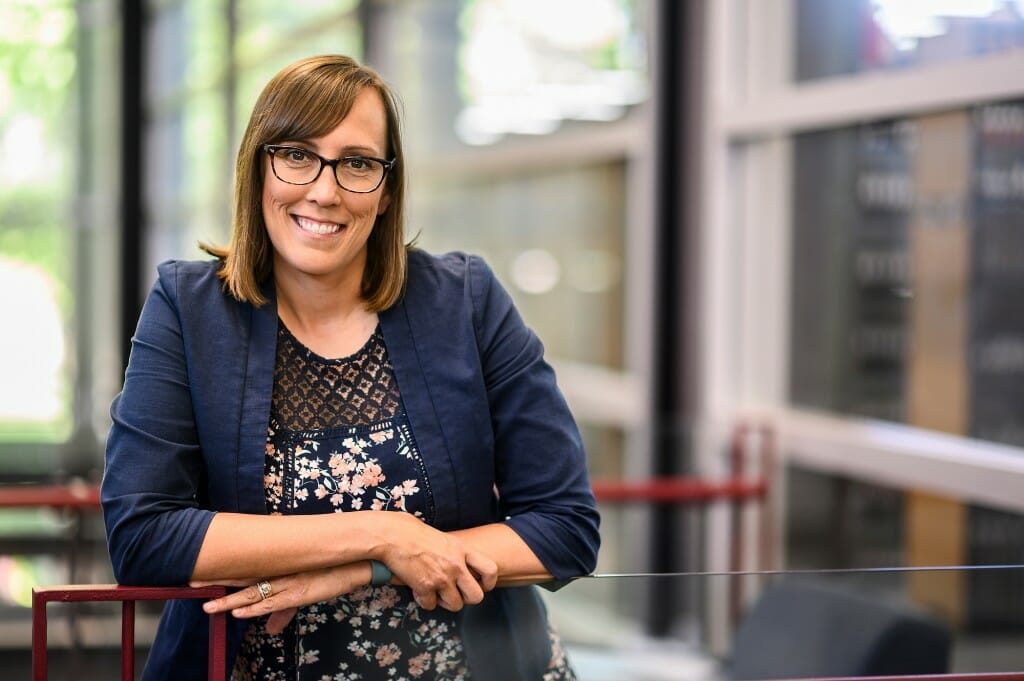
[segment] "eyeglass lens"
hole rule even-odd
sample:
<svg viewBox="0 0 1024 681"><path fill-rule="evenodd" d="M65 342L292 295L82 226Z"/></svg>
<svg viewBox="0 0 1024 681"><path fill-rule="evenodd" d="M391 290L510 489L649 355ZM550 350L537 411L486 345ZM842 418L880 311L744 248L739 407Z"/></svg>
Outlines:
<svg viewBox="0 0 1024 681"><path fill-rule="evenodd" d="M385 166L377 160L358 156L350 156L338 160L333 169L339 185L348 190L358 192L370 192L378 187L384 176ZM320 172L321 160L317 155L298 148L285 148L273 149L271 156L274 171L277 177L285 182L296 184L306 184L312 182Z"/></svg>

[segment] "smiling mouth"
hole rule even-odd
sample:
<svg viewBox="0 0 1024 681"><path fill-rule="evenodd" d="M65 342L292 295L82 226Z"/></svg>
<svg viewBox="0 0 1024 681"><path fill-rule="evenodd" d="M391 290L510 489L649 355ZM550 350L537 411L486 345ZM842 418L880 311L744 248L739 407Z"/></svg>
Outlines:
<svg viewBox="0 0 1024 681"><path fill-rule="evenodd" d="M292 218L301 229L307 232L318 235L328 235L336 233L342 229L342 225L337 223L323 222L292 214Z"/></svg>

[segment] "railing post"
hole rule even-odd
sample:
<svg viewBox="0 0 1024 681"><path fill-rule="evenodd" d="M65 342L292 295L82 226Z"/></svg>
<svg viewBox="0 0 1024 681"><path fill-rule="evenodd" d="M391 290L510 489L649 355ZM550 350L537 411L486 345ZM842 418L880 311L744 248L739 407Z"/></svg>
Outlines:
<svg viewBox="0 0 1024 681"><path fill-rule="evenodd" d="M47 602L41 593L34 591L32 598L32 681L47 681Z"/></svg>
<svg viewBox="0 0 1024 681"><path fill-rule="evenodd" d="M135 617L135 600L124 600L122 604L122 621L121 654L122 681L134 681L135 633L134 629Z"/></svg>
<svg viewBox="0 0 1024 681"><path fill-rule="evenodd" d="M226 613L221 612L210 616L209 658L208 678L212 681L225 681L227 677L226 660L226 648L227 618Z"/></svg>

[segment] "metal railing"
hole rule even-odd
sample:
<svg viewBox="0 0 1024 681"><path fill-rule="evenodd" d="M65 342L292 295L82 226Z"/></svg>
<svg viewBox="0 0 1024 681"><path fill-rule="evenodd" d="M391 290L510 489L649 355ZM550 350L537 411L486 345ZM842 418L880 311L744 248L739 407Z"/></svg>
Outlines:
<svg viewBox="0 0 1024 681"><path fill-rule="evenodd" d="M122 602L121 633L121 681L134 681L135 674L135 602L140 601L162 601L184 599L206 599L222 597L226 592L226 587L139 587L115 585L66 585L34 588L32 602L32 681L46 681L48 672L47 645L47 607L49 603ZM226 613L210 614L210 634L208 680L213 681L224 681L226 677Z"/></svg>

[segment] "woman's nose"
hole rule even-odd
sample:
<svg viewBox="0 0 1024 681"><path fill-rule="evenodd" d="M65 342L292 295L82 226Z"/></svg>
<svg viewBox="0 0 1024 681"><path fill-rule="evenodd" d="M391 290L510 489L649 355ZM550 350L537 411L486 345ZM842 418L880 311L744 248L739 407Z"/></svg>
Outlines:
<svg viewBox="0 0 1024 681"><path fill-rule="evenodd" d="M321 205L332 205L340 201L340 193L343 191L337 182L333 168L325 165L322 169L318 177L308 186L307 195L308 199Z"/></svg>

